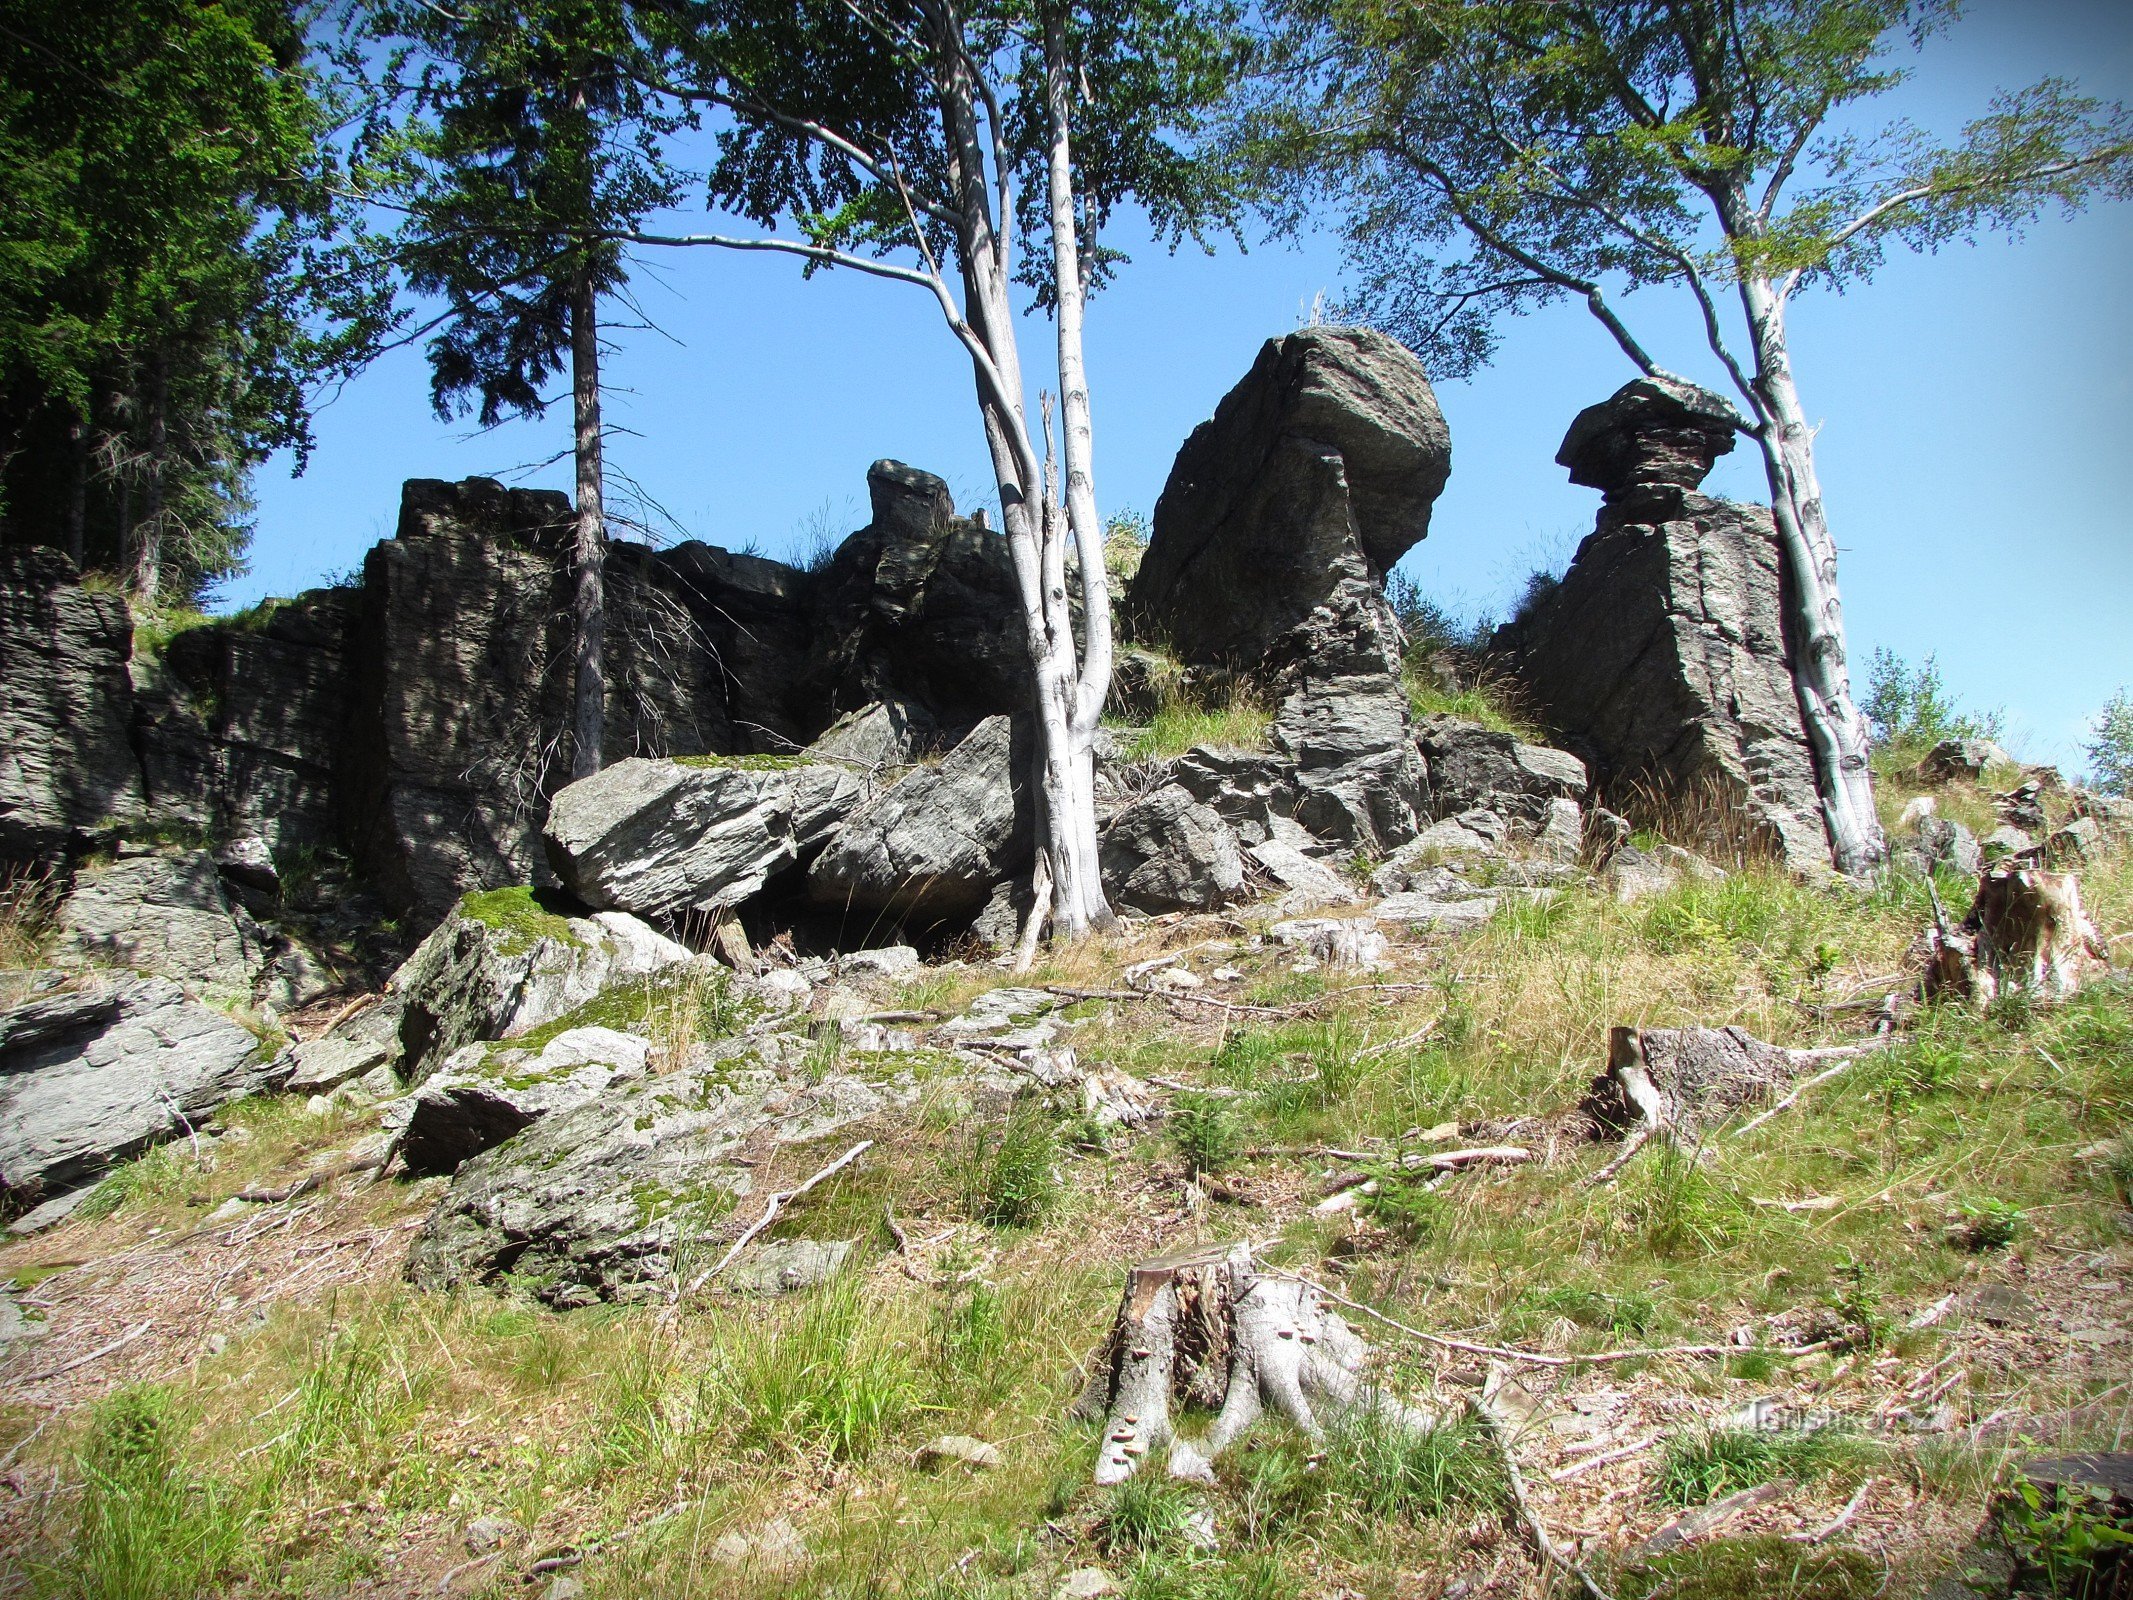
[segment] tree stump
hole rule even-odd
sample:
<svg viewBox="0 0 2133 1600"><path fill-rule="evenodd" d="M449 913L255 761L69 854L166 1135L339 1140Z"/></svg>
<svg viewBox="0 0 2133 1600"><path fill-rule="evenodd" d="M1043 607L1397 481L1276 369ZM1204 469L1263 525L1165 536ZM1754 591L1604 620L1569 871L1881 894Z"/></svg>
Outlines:
<svg viewBox="0 0 2133 1600"><path fill-rule="evenodd" d="M1247 1245L1215 1245L1166 1255L1132 1266L1112 1331L1092 1362L1093 1376L1073 1410L1078 1417L1104 1417L1104 1435L1093 1477L1098 1485L1117 1484L1133 1474L1152 1452L1167 1450L1167 1470L1174 1477L1212 1481L1212 1461L1270 1407L1312 1438L1322 1437L1324 1424L1360 1406L1399 1427L1427 1429L1439 1420L1362 1379L1369 1348L1305 1283L1260 1273ZM1204 1438L1194 1443L1175 1434L1171 1412L1174 1402L1192 1402L1218 1411Z"/></svg>
<svg viewBox="0 0 2133 1600"><path fill-rule="evenodd" d="M2065 1000L2109 960L2105 944L2084 910L2076 874L2005 865L1984 871L1973 909L1961 924L1951 927L1936 905L1936 925L1924 935L1927 998L1948 993L1983 1009L2004 994L2021 993L2046 1002Z"/></svg>

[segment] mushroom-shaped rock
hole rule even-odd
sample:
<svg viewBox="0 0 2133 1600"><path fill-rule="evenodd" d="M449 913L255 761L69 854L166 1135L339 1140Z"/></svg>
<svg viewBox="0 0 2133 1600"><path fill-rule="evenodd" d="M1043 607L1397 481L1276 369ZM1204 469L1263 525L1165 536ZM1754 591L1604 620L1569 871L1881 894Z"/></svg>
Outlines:
<svg viewBox="0 0 2133 1600"><path fill-rule="evenodd" d="M1722 397L1675 377L1641 377L1623 386L1607 400L1582 410L1572 422L1555 460L1569 470L1572 483L1602 490L1610 502L1655 494L1661 496L1697 489L1720 456L1733 450L1739 415Z"/></svg>

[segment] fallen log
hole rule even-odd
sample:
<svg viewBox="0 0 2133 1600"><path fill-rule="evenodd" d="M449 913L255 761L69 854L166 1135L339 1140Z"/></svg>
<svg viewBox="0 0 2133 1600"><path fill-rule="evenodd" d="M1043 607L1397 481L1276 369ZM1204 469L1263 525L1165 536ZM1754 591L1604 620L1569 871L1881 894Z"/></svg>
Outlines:
<svg viewBox="0 0 2133 1600"><path fill-rule="evenodd" d="M1075 1416L1105 1419L1093 1481L1113 1485L1131 1476L1152 1453L1167 1452L1167 1470L1172 1477L1212 1481L1212 1461L1270 1408L1311 1438L1322 1437L1325 1424L1358 1407L1396 1426L1424 1431L1443 1420L1362 1379L1368 1348L1311 1284L1259 1271L1246 1244L1208 1246L1158 1257L1129 1268L1122 1300L1110 1334L1092 1362L1092 1377L1073 1409ZM1171 1404L1186 1400L1218 1410L1213 1423L1199 1442L1179 1438L1172 1428Z"/></svg>
<svg viewBox="0 0 2133 1600"><path fill-rule="evenodd" d="M2083 906L2077 875L2019 866L1998 866L1984 871L1972 910L1960 924L1951 926L1936 894L1934 898L1935 924L1922 936L1926 969L1922 989L1927 999L1948 995L1983 1009L2005 994L2020 993L2048 1003L2068 999L2096 972L2108 966L2108 948Z"/></svg>

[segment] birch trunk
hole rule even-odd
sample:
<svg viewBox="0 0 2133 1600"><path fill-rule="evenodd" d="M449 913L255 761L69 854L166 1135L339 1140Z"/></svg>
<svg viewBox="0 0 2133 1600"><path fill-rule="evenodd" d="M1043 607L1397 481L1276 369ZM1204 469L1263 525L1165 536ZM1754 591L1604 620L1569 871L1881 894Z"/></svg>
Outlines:
<svg viewBox="0 0 2133 1600"><path fill-rule="evenodd" d="M1782 300L1768 280L1744 275L1739 288L1755 350L1754 397L1762 425L1758 435L1771 491L1773 514L1783 552L1796 632L1794 681L1802 717L1812 748L1825 823L1837 869L1852 878L1870 875L1885 858L1885 843L1875 810L1866 726L1850 687L1836 559L1814 463L1813 430L1805 420L1789 358Z"/></svg>
<svg viewBox="0 0 2133 1600"><path fill-rule="evenodd" d="M605 686L604 669L604 559L605 549L597 294L589 272L581 272L573 290L571 325L575 458L573 750L573 779L597 774L603 763Z"/></svg>
<svg viewBox="0 0 2133 1600"><path fill-rule="evenodd" d="M1077 732L1083 696L1064 578L1063 544L1043 491L1043 476L1029 425L1014 322L1007 176L987 152L978 109L983 93L963 42L961 17L947 0L926 4L927 39L948 147L949 180L957 199L957 246L964 284L965 319L982 354L972 351L981 411L1001 499L1002 519L1018 581L1034 678L1033 708L1038 725L1039 839L1052 879L1053 936L1070 941L1111 920L1098 870L1093 779L1093 717ZM997 209L986 177L994 172L1002 197ZM1108 656L1108 604L1103 618ZM1077 457L1086 476L1086 450Z"/></svg>

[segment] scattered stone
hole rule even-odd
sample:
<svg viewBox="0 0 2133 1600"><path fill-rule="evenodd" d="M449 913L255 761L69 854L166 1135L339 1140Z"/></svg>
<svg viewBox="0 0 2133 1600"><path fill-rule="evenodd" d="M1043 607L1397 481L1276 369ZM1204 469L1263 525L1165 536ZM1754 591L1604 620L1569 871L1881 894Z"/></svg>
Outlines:
<svg viewBox="0 0 2133 1600"><path fill-rule="evenodd" d="M2016 767L2015 759L1994 741L1981 738L1955 738L1941 741L1922 757L1917 770L1921 778L1931 782L1945 783L1958 780L1981 781L1990 767Z"/></svg>
<svg viewBox="0 0 2133 1600"><path fill-rule="evenodd" d="M387 996L363 1009L324 1036L294 1044L283 1051L275 1064L277 1072L287 1073L282 1086L287 1092L308 1094L330 1091L398 1061L400 1053L399 1029L402 1009L398 996Z"/></svg>
<svg viewBox="0 0 2133 1600"><path fill-rule="evenodd" d="M1373 969L1382 963L1388 944L1371 916L1347 919L1296 919L1277 922L1268 929L1268 936L1280 944L1303 949L1313 960L1335 967Z"/></svg>
<svg viewBox="0 0 2133 1600"><path fill-rule="evenodd" d="M692 952L626 913L603 911L590 918L567 917L549 910L527 889L468 895L410 956L389 983L403 1004L399 1027L401 1075L416 1083L448 1055L476 1042L510 1038L557 1019L612 985L694 961Z"/></svg>
<svg viewBox="0 0 2133 1600"><path fill-rule="evenodd" d="M921 965L917 949L907 945L897 945L847 953L836 958L835 969L841 977L904 978L916 973Z"/></svg>
<svg viewBox="0 0 2133 1600"><path fill-rule="evenodd" d="M540 1119L593 1102L616 1085L645 1075L651 1046L647 1039L605 1027L587 1026L568 1029L544 1044L537 1054L488 1043L471 1044L454 1053L416 1092L398 1150L406 1170L417 1177L451 1173L470 1158L511 1138Z"/></svg>
<svg viewBox="0 0 2133 1600"><path fill-rule="evenodd" d="M44 1201L13 1220L8 1229L14 1237L27 1237L47 1231L68 1219L83 1202L95 1191L96 1184L90 1183L72 1189Z"/></svg>
<svg viewBox="0 0 2133 1600"><path fill-rule="evenodd" d="M551 1579L543 1591L542 1600L584 1600L586 1592L583 1582L568 1574L561 1574Z"/></svg>
<svg viewBox="0 0 2133 1600"><path fill-rule="evenodd" d="M1425 892L1404 892L1385 897L1374 907L1374 915L1385 922L1406 924L1414 932L1463 933L1482 926L1494 918L1503 904L1501 896L1481 892L1462 898L1436 898Z"/></svg>
<svg viewBox="0 0 2133 1600"><path fill-rule="evenodd" d="M1529 835L1537 834L1550 822L1552 802L1566 800L1574 818L1588 791L1588 778L1583 762L1567 752L1524 742L1510 734L1443 713L1421 719L1414 735L1428 770L1428 804L1431 816L1441 819L1476 810L1488 811L1508 820Z"/></svg>
<svg viewBox="0 0 2133 1600"><path fill-rule="evenodd" d="M2002 824L1985 837L1980 847L1983 860L1988 864L2031 854L2038 848L2037 841L2029 832L2011 824Z"/></svg>
<svg viewBox="0 0 2133 1600"><path fill-rule="evenodd" d="M2003 1284L1987 1284L1964 1295L1961 1304L1963 1312L1968 1316L1992 1325L2002 1327L2027 1325L2035 1320L2039 1309L2036 1301L2024 1291Z"/></svg>
<svg viewBox="0 0 2133 1600"><path fill-rule="evenodd" d="M59 915L59 939L52 958L57 966L120 966L168 977L184 983L249 995L265 961L264 943L248 915L230 905L211 856L203 850L174 855L152 854L124 857L104 867L81 870Z"/></svg>
<svg viewBox="0 0 2133 1600"><path fill-rule="evenodd" d="M710 1549L711 1558L723 1564L781 1568L797 1564L807 1557L807 1547L798 1532L787 1519L780 1517L769 1520L751 1533L729 1532L714 1542Z"/></svg>
<svg viewBox="0 0 2133 1600"><path fill-rule="evenodd" d="M842 763L798 764L786 758L743 756L671 760L628 758L567 786L553 797L544 834L551 863L564 884L594 909L623 911L678 927L687 918L742 906L780 874L796 870L866 795L862 777Z"/></svg>
<svg viewBox="0 0 2133 1600"><path fill-rule="evenodd" d="M1353 905L1360 900L1360 894L1332 868L1279 839L1270 838L1249 847L1248 853L1285 891L1280 900L1280 910L1291 914L1327 906Z"/></svg>
<svg viewBox="0 0 2133 1600"><path fill-rule="evenodd" d="M1891 850L1892 864L1924 876L1946 867L1965 876L1975 876L1982 867L1982 849L1974 834L1960 823L1929 812L1918 816L1910 837L1896 839Z"/></svg>
<svg viewBox="0 0 2133 1600"><path fill-rule="evenodd" d="M1182 785L1168 782L1114 815L1100 837L1100 863L1106 891L1116 905L1157 913L1179 910L1212 910L1239 896L1246 882L1237 836L1212 808L1200 802Z"/></svg>
<svg viewBox="0 0 2133 1600"><path fill-rule="evenodd" d="M986 905L996 884L1016 873L1034 849L1034 808L1030 782L1032 729L1028 719L1002 715L982 722L935 767L919 767L846 819L808 872L808 890L817 903L861 917L893 916L921 928L973 919Z"/></svg>
<svg viewBox="0 0 2133 1600"><path fill-rule="evenodd" d="M719 1280L730 1292L760 1295L782 1295L814 1288L830 1281L843 1267L856 1241L850 1240L821 1241L795 1237L751 1246L726 1269Z"/></svg>
<svg viewBox="0 0 2133 1600"><path fill-rule="evenodd" d="M37 999L0 1014L0 1197L31 1199L82 1183L116 1161L201 1124L225 1102L267 1088L272 1076L255 1035L228 1017L189 998L179 985L163 978L93 977L77 991Z"/></svg>
<svg viewBox="0 0 2133 1600"><path fill-rule="evenodd" d="M1119 1585L1102 1569L1094 1567L1076 1568L1065 1575L1054 1590L1055 1600L1096 1600L1119 1592Z"/></svg>
<svg viewBox="0 0 2133 1600"><path fill-rule="evenodd" d="M1432 823L1399 854L1410 860L1429 862L1461 858L1491 860L1501 857L1505 852L1509 829L1504 819L1493 811L1471 810Z"/></svg>
<svg viewBox="0 0 2133 1600"><path fill-rule="evenodd" d="M2108 839L2101 824L2094 817L2080 816L2046 836L2040 849L2045 864L2057 867L2068 867L2097 864L2110 853Z"/></svg>
<svg viewBox="0 0 2133 1600"><path fill-rule="evenodd" d="M949 1434L933 1437L916 1451L916 1464L926 1470L937 1471L950 1466L959 1466L978 1471L998 1469L1004 1462L998 1447L969 1435Z"/></svg>
<svg viewBox="0 0 2133 1600"><path fill-rule="evenodd" d="M466 1526L463 1533L463 1542L469 1553L476 1557L486 1556L522 1539L526 1535L521 1527L510 1519L494 1516L483 1516L475 1519Z"/></svg>

